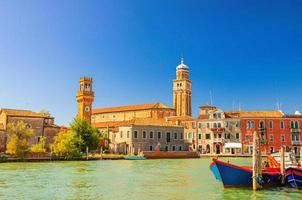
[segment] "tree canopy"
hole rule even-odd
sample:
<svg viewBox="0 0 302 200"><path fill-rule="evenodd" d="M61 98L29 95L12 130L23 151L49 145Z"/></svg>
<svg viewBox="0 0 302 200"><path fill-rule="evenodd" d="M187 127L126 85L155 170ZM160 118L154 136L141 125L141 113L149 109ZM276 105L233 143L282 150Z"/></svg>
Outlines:
<svg viewBox="0 0 302 200"><path fill-rule="evenodd" d="M13 123L9 123L7 128L8 140L6 153L14 155L18 157L22 157L22 158L26 156L26 154L30 152L30 148L29 141L30 137L34 134L33 129L29 128L27 128L25 123L22 121L20 121L15 124Z"/></svg>
<svg viewBox="0 0 302 200"><path fill-rule="evenodd" d="M99 140L99 133L98 129L93 127L84 119L80 118L76 118L71 124L71 131L75 133L79 140L78 146L81 151L81 152L85 152L85 151L87 147L91 150L95 150L98 148Z"/></svg>
<svg viewBox="0 0 302 200"><path fill-rule="evenodd" d="M65 157L65 158L69 159L80 156L80 152L77 146L78 142L79 143L78 139L75 134L71 131L63 132L64 131L58 133L58 135L54 137L54 142L51 146L51 148L53 155L61 157Z"/></svg>

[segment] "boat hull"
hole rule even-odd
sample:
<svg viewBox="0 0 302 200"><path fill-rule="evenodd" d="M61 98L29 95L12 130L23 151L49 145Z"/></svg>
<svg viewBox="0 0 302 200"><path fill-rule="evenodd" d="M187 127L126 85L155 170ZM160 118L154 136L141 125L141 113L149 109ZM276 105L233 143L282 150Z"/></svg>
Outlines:
<svg viewBox="0 0 302 200"><path fill-rule="evenodd" d="M302 168L298 168L290 167L286 169L286 179L288 183L291 187L302 189Z"/></svg>
<svg viewBox="0 0 302 200"><path fill-rule="evenodd" d="M225 162L219 161L217 159L213 159L213 161L210 166L210 168L215 177L218 181L222 182L224 187L252 187L252 169L249 167L243 167L230 164ZM277 186L281 184L281 177L279 172L277 171L280 169L262 169L265 171L262 173L263 181L263 187L270 187ZM269 170L270 172L267 171Z"/></svg>
<svg viewBox="0 0 302 200"><path fill-rule="evenodd" d="M147 158L143 156L124 156L124 159L127 160L146 160Z"/></svg>

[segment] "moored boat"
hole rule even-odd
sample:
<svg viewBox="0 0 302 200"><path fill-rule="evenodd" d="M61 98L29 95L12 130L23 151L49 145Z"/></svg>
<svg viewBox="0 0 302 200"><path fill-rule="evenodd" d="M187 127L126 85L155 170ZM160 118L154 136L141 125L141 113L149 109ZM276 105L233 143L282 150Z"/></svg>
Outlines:
<svg viewBox="0 0 302 200"><path fill-rule="evenodd" d="M134 155L128 155L123 157L125 158L123 159L128 160L145 160L148 159L144 156L136 155L138 156Z"/></svg>
<svg viewBox="0 0 302 200"><path fill-rule="evenodd" d="M227 188L228 187L252 187L252 176L253 172L252 167L244 166L239 166L235 165L215 159L213 159L213 161L210 166L210 168L216 179L223 183L223 186ZM281 185L281 180L280 169L278 168L262 168L262 176L261 176L257 178L259 184L263 186L264 187L270 187L277 186Z"/></svg>
<svg viewBox="0 0 302 200"><path fill-rule="evenodd" d="M285 170L286 178L286 179L290 186L296 188L302 189L302 168L294 167L289 167Z"/></svg>

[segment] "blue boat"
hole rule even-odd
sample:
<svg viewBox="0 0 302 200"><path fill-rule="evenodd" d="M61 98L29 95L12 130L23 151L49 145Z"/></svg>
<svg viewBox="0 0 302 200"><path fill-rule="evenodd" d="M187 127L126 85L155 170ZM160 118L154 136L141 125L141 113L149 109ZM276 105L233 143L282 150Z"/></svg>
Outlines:
<svg viewBox="0 0 302 200"><path fill-rule="evenodd" d="M211 163L210 168L216 179L221 182L225 188L234 187L252 187L252 167L238 166L217 160L218 159L213 159L213 162ZM281 185L281 180L280 169L278 168L262 168L262 175L261 179L259 176L259 184L263 186L264 187L270 187L277 186Z"/></svg>
<svg viewBox="0 0 302 200"><path fill-rule="evenodd" d="M292 167L288 167L285 171L286 175L286 179L290 186L296 188L302 189L302 168Z"/></svg>
<svg viewBox="0 0 302 200"><path fill-rule="evenodd" d="M148 159L144 156L141 156L137 155L139 156L132 155L128 155L123 157L125 158L123 159L128 160L145 160Z"/></svg>

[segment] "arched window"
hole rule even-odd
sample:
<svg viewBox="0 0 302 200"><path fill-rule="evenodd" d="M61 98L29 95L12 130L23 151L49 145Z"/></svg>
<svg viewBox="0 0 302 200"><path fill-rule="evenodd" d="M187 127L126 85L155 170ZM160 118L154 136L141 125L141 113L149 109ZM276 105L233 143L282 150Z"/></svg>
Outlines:
<svg viewBox="0 0 302 200"><path fill-rule="evenodd" d="M269 128L272 129L273 127L273 121L270 121L269 124Z"/></svg>
<svg viewBox="0 0 302 200"><path fill-rule="evenodd" d="M217 124L215 122L214 124L214 128L217 128Z"/></svg>
<svg viewBox="0 0 302 200"><path fill-rule="evenodd" d="M259 127L260 129L264 129L265 128L265 124L264 121L261 120L259 123Z"/></svg>
<svg viewBox="0 0 302 200"><path fill-rule="evenodd" d="M295 128L293 127L295 126L293 121L291 121L290 126L291 128Z"/></svg>
<svg viewBox="0 0 302 200"><path fill-rule="evenodd" d="M298 129L299 129L299 124L297 120L295 123L295 128Z"/></svg>

